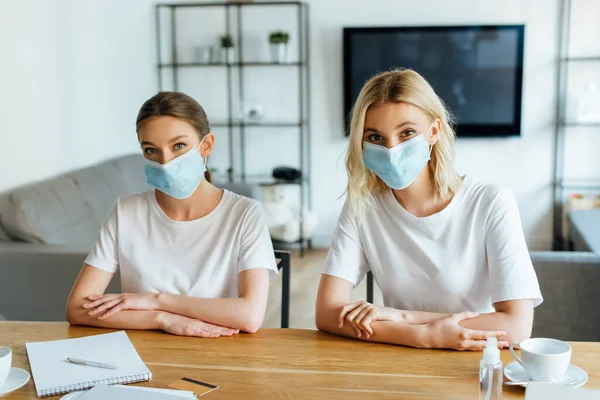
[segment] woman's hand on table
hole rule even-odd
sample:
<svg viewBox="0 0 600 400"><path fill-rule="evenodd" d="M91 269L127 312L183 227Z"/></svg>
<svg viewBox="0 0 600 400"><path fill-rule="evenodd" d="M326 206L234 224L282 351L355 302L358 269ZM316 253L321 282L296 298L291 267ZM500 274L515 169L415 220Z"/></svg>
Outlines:
<svg viewBox="0 0 600 400"><path fill-rule="evenodd" d="M453 349L461 351L470 350L481 350L485 348L487 337L497 337L499 348L504 348L510 345L505 339L506 333L502 331L495 331L473 330L464 328L459 325L461 321L477 317L480 314L471 312L461 312L463 313L454 314L435 320L426 325L428 334L427 343L429 348L442 348Z"/></svg>
<svg viewBox="0 0 600 400"><path fill-rule="evenodd" d="M376 321L383 321L404 322L403 311L391 308L379 306L363 301L358 302L349 304L342 307L340 311L338 325L341 329L345 323L349 323L353 328L356 334L357 338L370 338L373 334L373 330L370 324Z"/></svg>
<svg viewBox="0 0 600 400"><path fill-rule="evenodd" d="M166 312L161 312L159 315L159 323L163 331L174 335L183 336L188 336L208 338L214 338L222 336L231 336L239 333L239 330L219 326L195 319L179 315Z"/></svg>

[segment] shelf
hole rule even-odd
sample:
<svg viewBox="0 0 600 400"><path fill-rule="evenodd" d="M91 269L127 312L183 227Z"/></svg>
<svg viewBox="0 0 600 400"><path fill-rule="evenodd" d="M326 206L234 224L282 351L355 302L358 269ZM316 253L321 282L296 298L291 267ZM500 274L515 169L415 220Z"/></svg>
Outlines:
<svg viewBox="0 0 600 400"><path fill-rule="evenodd" d="M298 66L302 66L305 64L302 62L276 63L272 62L251 62L229 63L210 63L191 62L187 63L179 63L171 64L173 63L161 64L158 65L159 68L185 68L208 67L273 67L283 67Z"/></svg>
<svg viewBox="0 0 600 400"><path fill-rule="evenodd" d="M576 180L570 181L563 181L555 184L564 190L600 190L600 180L591 180L587 181L581 180L580 181Z"/></svg>
<svg viewBox="0 0 600 400"><path fill-rule="evenodd" d="M305 239L300 239L293 241L286 241L274 239L271 239L272 243L275 245L279 244L282 245L302 244L310 242L313 239L309 238L303 238Z"/></svg>
<svg viewBox="0 0 600 400"><path fill-rule="evenodd" d="M157 73L159 90L179 90L187 93L193 83L186 74L213 75L225 84L223 89L226 102L221 113L215 114L209 123L213 130L228 137L228 154L220 168L216 168L212 176L216 186L234 189L236 184L243 187L267 190L275 188L290 189L302 205L310 210L312 197L310 153L306 150L311 148L310 120L311 110L308 106L311 91L310 70L312 66L309 58L311 54L308 3L300 1L269 1L227 2L223 0L172 0L158 0L155 5L156 27L156 59L151 65ZM278 58L270 57L270 53L260 54L250 51L242 27L249 21L260 21L260 15L253 16L243 11L288 12L296 15L295 29L290 28L290 36L299 42L297 47L286 63L272 62ZM239 39L227 58L219 43L214 43L210 56L186 54L178 50L178 46L183 45L178 38L183 15L193 11L211 18L210 12L224 12L223 23L213 26L213 37L218 39L218 35L228 33ZM249 144L255 135L266 132L279 136L282 143L274 146L273 151L289 150L290 155L298 154L296 169L301 165L302 179L290 181L277 180L272 177L271 168L279 166L278 162L263 169L248 171L249 160L255 156L265 158L269 152L256 154ZM246 89L260 90L261 86L251 88L246 86L257 79L268 85L274 77L284 84L290 78L295 78L289 94L298 102L281 104L282 112L260 114L262 118L256 118L257 114L244 112L244 108L247 104ZM310 244L310 239L294 243L282 243L278 246L300 247L302 253ZM269 46L267 38L270 31L266 31L259 44ZM295 164L289 157L284 157L283 162ZM265 76L253 76L265 70Z"/></svg>
<svg viewBox="0 0 600 400"><path fill-rule="evenodd" d="M227 176L222 174L213 174L213 180L218 188L219 183L228 184L252 184L262 186L293 185L301 185L309 181L305 178L301 179L292 181L286 181L278 179L273 178L267 175L247 175L244 181L240 176L235 176L232 182L230 182Z"/></svg>
<svg viewBox="0 0 600 400"><path fill-rule="evenodd" d="M567 57L561 58L562 63L563 62L584 62L593 61L600 62L600 56L592 56L588 57Z"/></svg>
<svg viewBox="0 0 600 400"><path fill-rule="evenodd" d="M262 1L258 2L250 1L240 1L238 2L218 2L196 3L160 3L155 6L160 7L169 7L173 8L192 7L218 7L243 6L264 6L287 5L294 5L299 6L305 4L300 1Z"/></svg>
<svg viewBox="0 0 600 400"><path fill-rule="evenodd" d="M600 122L574 122L576 121L570 122L566 121L561 123L562 126L571 127L600 127Z"/></svg>
<svg viewBox="0 0 600 400"><path fill-rule="evenodd" d="M240 121L226 122L221 121L209 124L213 127L300 127L306 124L302 121L273 121L251 122L242 122Z"/></svg>

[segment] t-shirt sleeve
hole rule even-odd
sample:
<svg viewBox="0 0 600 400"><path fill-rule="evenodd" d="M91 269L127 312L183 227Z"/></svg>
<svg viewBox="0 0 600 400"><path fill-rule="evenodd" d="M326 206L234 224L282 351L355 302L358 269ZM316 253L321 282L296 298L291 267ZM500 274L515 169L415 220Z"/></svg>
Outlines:
<svg viewBox="0 0 600 400"><path fill-rule="evenodd" d="M324 266L323 274L337 277L349 281L355 286L359 284L369 270L368 264L363 250L356 218L350 212L348 203L346 202L341 213Z"/></svg>
<svg viewBox="0 0 600 400"><path fill-rule="evenodd" d="M241 238L238 265L238 273L246 270L258 268L269 270L271 278L278 276L278 271L275 259L274 251L267 224L266 217L262 208L258 203L253 203L246 211L241 224Z"/></svg>
<svg viewBox="0 0 600 400"><path fill-rule="evenodd" d="M534 299L534 307L538 306L543 301L535 271L527 247L515 198L508 189L500 189L492 200L486 227L486 237L485 241L489 272L492 303L511 300Z"/></svg>
<svg viewBox="0 0 600 400"><path fill-rule="evenodd" d="M96 268L109 272L114 273L119 269L118 254L118 202L113 205L102 225L94 246L85 261L85 263Z"/></svg>

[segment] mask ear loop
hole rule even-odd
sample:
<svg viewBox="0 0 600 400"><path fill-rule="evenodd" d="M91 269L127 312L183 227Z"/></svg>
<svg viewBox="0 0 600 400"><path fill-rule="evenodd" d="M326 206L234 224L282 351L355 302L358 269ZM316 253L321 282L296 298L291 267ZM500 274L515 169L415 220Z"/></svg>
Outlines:
<svg viewBox="0 0 600 400"><path fill-rule="evenodd" d="M202 157L206 170L207 168L208 156L204 157ZM197 147L198 150L200 150L200 148L206 137L206 134L202 139L198 146Z"/></svg>
<svg viewBox="0 0 600 400"><path fill-rule="evenodd" d="M435 123L435 119L430 126L426 134L426 136L430 132L432 128L434 123ZM429 150L429 154L430 156L433 148L433 144L429 145L428 144Z"/></svg>

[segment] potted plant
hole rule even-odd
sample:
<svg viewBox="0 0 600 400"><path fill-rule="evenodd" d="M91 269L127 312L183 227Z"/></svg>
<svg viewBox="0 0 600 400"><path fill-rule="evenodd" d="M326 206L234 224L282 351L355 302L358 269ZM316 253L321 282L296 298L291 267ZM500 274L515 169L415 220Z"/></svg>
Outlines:
<svg viewBox="0 0 600 400"><path fill-rule="evenodd" d="M227 34L220 37L221 48L222 56L222 62L229 64L234 62L234 58L235 54L234 49L234 45L233 36Z"/></svg>
<svg viewBox="0 0 600 400"><path fill-rule="evenodd" d="M289 33L282 31L275 31L270 33L269 38L271 49L272 58L274 63L280 63L280 64L288 62L288 51Z"/></svg>

